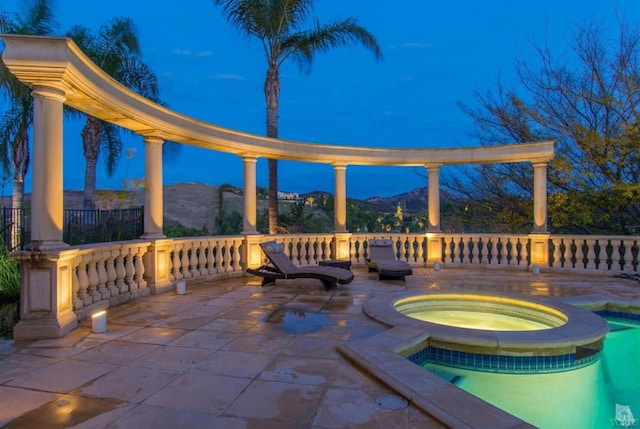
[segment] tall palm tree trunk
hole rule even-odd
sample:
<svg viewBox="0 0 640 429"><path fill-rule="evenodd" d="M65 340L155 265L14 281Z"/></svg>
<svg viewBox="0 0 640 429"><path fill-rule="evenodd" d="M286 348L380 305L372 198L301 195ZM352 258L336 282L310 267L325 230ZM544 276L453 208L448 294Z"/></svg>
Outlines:
<svg viewBox="0 0 640 429"><path fill-rule="evenodd" d="M266 118L267 136L273 138L278 138L278 115L280 86L279 71L276 63L272 62L269 67L266 76L264 88L266 103ZM268 164L269 186L268 190L269 214L269 234L276 234L278 231L279 215L278 204L278 186L277 159L269 159Z"/></svg>
<svg viewBox="0 0 640 429"><path fill-rule="evenodd" d="M23 226L22 221L22 214L24 203L24 180L29 164L29 156L28 135L26 129L22 128L17 134L15 144L11 145L13 170L14 171L12 197L12 213L13 217L11 227L11 233L10 245L12 249L21 244L22 239L21 235Z"/></svg>
<svg viewBox="0 0 640 429"><path fill-rule="evenodd" d="M101 136L101 128L99 120L95 117L89 116L85 125L81 133L83 142L84 155L86 160L84 186L84 195L83 208L90 210L95 208L94 202L96 190L96 165L100 150Z"/></svg>

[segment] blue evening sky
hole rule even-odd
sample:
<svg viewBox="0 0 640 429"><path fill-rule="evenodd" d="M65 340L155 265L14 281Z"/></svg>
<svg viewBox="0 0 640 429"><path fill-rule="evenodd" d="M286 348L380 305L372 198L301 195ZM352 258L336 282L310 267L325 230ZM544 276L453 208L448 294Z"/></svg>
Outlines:
<svg viewBox="0 0 640 429"><path fill-rule="evenodd" d="M359 45L317 55L310 74L302 73L294 62L281 69L280 137L300 141L358 146L426 148L473 146L472 121L461 112L457 102L473 103L473 92L493 89L498 76L508 83L513 81L513 58L529 58L531 43L541 46L547 44L556 55L566 52L576 24L594 18L616 28L619 15L631 23L640 21L639 0L542 0L534 1L491 0L480 2L476 0L441 1L411 0L396 2L377 0L318 0L314 14L323 22L351 16L376 36L385 56L381 63ZM115 17L128 16L137 24L144 60L158 73L162 99L174 110L211 123L258 134L265 134L265 112L262 88L265 70L264 55L256 41L244 38L224 20L211 0L56 0L56 16L62 34L75 23L93 29ZM187 182L242 185L242 160L236 156L184 146L176 160L164 163L164 184ZM347 170L347 194L351 197L390 196L427 184L414 168L349 166ZM327 165L280 161L279 189L299 193L315 190L333 191L333 168ZM144 177L144 148L141 138L124 132L124 153L115 176L107 178L100 159L97 182L99 188L122 189L125 180ZM66 189L83 189L84 165L80 137L81 121L65 120L64 185ZM267 186L266 159L258 162L258 186ZM13 12L22 0L2 0L2 8ZM4 187L5 195L11 191L10 178Z"/></svg>

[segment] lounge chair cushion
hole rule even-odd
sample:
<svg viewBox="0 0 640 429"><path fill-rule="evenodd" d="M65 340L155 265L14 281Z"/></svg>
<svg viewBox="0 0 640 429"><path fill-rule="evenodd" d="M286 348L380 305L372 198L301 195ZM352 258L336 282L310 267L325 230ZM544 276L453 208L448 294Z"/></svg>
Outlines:
<svg viewBox="0 0 640 429"><path fill-rule="evenodd" d="M265 277L262 285L274 283L276 279L314 278L321 280L327 290L336 286L337 283L346 284L352 281L354 277L353 272L335 267L314 265L298 266L284 253L284 244L272 241L259 244L272 266L265 265L257 269L247 269L247 272Z"/></svg>
<svg viewBox="0 0 640 429"><path fill-rule="evenodd" d="M391 239L369 239L369 248L367 264L370 271L377 271L380 279L404 279L406 275L412 275L412 268L408 263L398 260L396 256L396 249L394 243Z"/></svg>
<svg viewBox="0 0 640 429"><path fill-rule="evenodd" d="M265 251L272 253L277 253L284 252L284 243L270 242L268 242L264 247Z"/></svg>

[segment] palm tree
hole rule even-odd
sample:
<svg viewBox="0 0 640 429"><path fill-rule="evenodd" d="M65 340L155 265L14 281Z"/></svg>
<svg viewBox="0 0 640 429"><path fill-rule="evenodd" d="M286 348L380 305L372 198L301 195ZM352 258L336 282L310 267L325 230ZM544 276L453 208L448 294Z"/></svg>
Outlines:
<svg viewBox="0 0 640 429"><path fill-rule="evenodd" d="M10 107L0 118L0 166L8 176L13 171L12 207L18 214L23 207L24 193L24 181L29 165L29 136L28 131L33 119L33 100L30 89L11 74L2 61L0 61L0 91L9 99ZM0 33L39 35L51 35L57 24L54 20L52 11L53 5L53 0L34 0L29 2L21 12L11 15L5 11L0 11ZM17 232L22 227L19 214L13 222L12 242L10 244L13 248L17 243Z"/></svg>
<svg viewBox="0 0 640 429"><path fill-rule="evenodd" d="M377 59L382 59L382 53L374 36L356 23L355 19L349 18L328 24L320 24L316 19L310 29L302 28L310 17L315 0L213 0L216 6L221 6L223 14L228 22L237 28L242 34L259 39L262 44L267 60L267 70L264 85L267 137L278 138L278 116L280 88L279 68L289 57L298 62L300 66L310 69L314 55L319 52L326 52L332 48L357 43L372 51ZM268 159L269 179L269 234L277 233L278 217L277 192L277 159Z"/></svg>
<svg viewBox="0 0 640 429"><path fill-rule="evenodd" d="M157 77L150 67L141 60L137 33L134 23L128 18L116 18L107 24L103 25L96 34L92 34L88 29L78 26L72 27L68 34L86 55L108 74L121 83L153 101L158 101L159 88ZM86 164L85 169L84 209L94 209L94 198L96 190L96 166L101 150L106 154L105 161L106 171L109 176L113 174L122 152L122 141L120 136L119 129L116 125L88 115L81 133Z"/></svg>

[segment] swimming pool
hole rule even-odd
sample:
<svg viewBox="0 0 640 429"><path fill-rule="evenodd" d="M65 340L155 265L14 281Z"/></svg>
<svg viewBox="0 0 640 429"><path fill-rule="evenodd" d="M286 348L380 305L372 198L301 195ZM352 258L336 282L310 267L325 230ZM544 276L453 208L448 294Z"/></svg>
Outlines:
<svg viewBox="0 0 640 429"><path fill-rule="evenodd" d="M601 358L592 364L581 368L563 372L532 374L504 374L456 368L430 363L423 364L425 368L448 380L460 388L540 428L594 429L616 427L640 427L640 327L628 324L610 322L611 329L605 339Z"/></svg>

